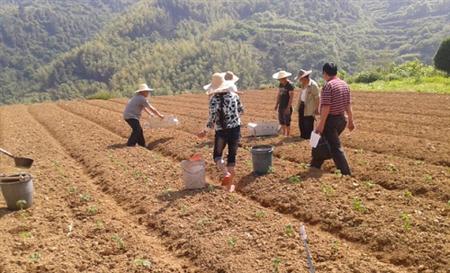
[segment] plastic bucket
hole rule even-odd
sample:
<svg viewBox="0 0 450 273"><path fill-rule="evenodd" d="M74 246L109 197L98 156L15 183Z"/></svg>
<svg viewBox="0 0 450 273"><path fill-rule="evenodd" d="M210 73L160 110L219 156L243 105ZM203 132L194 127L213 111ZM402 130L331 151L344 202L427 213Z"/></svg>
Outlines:
<svg viewBox="0 0 450 273"><path fill-rule="evenodd" d="M0 186L5 200L7 204L8 209L13 210L27 209L32 206L33 200L33 192L34 190L33 185L33 181L31 175L27 174L22 174L18 175L14 175L10 176L0 177Z"/></svg>
<svg viewBox="0 0 450 273"><path fill-rule="evenodd" d="M199 189L204 188L206 184L205 177L205 165L206 165L204 160L199 160L193 161L189 160L185 160L181 162L181 165L183 172L182 176L185 187L185 189Z"/></svg>
<svg viewBox="0 0 450 273"><path fill-rule="evenodd" d="M252 153L253 171L258 175L263 175L268 173L272 165L273 151L273 147L271 146L266 145L262 145L260 146L256 146L252 147L251 151Z"/></svg>

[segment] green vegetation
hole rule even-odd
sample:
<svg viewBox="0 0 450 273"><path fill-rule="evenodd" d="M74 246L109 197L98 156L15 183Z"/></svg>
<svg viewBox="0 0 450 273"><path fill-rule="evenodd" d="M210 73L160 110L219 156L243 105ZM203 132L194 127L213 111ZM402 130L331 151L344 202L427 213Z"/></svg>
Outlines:
<svg viewBox="0 0 450 273"><path fill-rule="evenodd" d="M273 258L272 264L273 262L273 271L271 272L276 273L280 272L279 271L279 268L282 262L283 261L279 258L277 256L274 260Z"/></svg>
<svg viewBox="0 0 450 273"><path fill-rule="evenodd" d="M87 97L104 99L112 95L129 96L139 82L145 81L156 89L158 94L168 94L200 89L208 81L213 71L233 70L240 76L240 88L267 87L274 83L269 76L280 67L295 72L301 67L315 70L313 77L320 78L318 71L326 60L336 62L349 76L361 71L370 71L372 66L386 67L390 62L403 63L417 59L430 65L437 49L450 30L450 8L445 1L405 1L389 0L373 1L351 0L345 1L323 0L319 1L261 0L113 0L109 1L93 0L66 1L56 0L0 0L0 103L30 102ZM446 78L441 75L422 79L418 82L403 83L404 77L397 79L378 79L370 75L359 75L359 79L372 83L354 83L353 88L365 90L409 90L445 92Z"/></svg>
<svg viewBox="0 0 450 273"><path fill-rule="evenodd" d="M290 224L289 224L285 226L285 233L287 237L293 237L295 233L294 227Z"/></svg>
<svg viewBox="0 0 450 273"><path fill-rule="evenodd" d="M401 219L403 223L403 228L405 231L409 231L410 230L412 226L412 222L411 217L409 214L402 212L400 216Z"/></svg>
<svg viewBox="0 0 450 273"><path fill-rule="evenodd" d="M398 65L393 64L383 67L379 67L373 70L359 73L354 76L349 78L348 80L353 90L372 91L386 91L407 92L442 93L450 94L450 77L430 66L416 60Z"/></svg>
<svg viewBox="0 0 450 273"><path fill-rule="evenodd" d="M297 175L293 176L292 175L289 179L289 183L294 185L301 184L302 181L301 178Z"/></svg>
<svg viewBox="0 0 450 273"><path fill-rule="evenodd" d="M139 267L143 267L148 269L151 268L152 263L149 260L145 259L135 259L134 262L135 265Z"/></svg>
<svg viewBox="0 0 450 273"><path fill-rule="evenodd" d="M233 248L236 246L237 240L236 238L232 237L228 239L227 242L230 247Z"/></svg>
<svg viewBox="0 0 450 273"><path fill-rule="evenodd" d="M365 213L367 210L367 209L360 198L354 198L353 201L352 205L354 210L361 213Z"/></svg>

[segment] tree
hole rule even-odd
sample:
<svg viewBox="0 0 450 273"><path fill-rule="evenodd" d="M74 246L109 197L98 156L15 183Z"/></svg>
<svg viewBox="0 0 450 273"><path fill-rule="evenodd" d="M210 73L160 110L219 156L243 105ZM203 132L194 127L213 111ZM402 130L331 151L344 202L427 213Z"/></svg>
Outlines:
<svg viewBox="0 0 450 273"><path fill-rule="evenodd" d="M450 75L450 38L447 38L447 39L443 41L434 58L435 67L438 69L443 71Z"/></svg>

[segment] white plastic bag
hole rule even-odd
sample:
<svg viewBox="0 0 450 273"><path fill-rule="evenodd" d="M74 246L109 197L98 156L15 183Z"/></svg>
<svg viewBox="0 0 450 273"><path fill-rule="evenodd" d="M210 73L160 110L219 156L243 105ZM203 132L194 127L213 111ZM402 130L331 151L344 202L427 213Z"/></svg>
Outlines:
<svg viewBox="0 0 450 273"><path fill-rule="evenodd" d="M179 125L179 121L176 116L172 115L168 115L170 116L165 116L162 120L158 117L152 117L147 121L144 122L143 127L147 129L158 129L175 127Z"/></svg>

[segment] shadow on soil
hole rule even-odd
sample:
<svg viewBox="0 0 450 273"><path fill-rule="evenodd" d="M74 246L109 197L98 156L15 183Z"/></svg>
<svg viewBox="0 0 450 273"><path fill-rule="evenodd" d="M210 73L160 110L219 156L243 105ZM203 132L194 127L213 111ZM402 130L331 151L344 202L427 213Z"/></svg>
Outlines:
<svg viewBox="0 0 450 273"><path fill-rule="evenodd" d="M116 144L110 145L106 148L108 149L113 150L119 149L123 149L128 147L127 144L121 143L123 144Z"/></svg>
<svg viewBox="0 0 450 273"><path fill-rule="evenodd" d="M147 146L147 148L151 150L155 148L159 145L163 144L170 141L174 139L173 137L167 137L163 138L157 139L153 141L148 143Z"/></svg>
<svg viewBox="0 0 450 273"><path fill-rule="evenodd" d="M13 211L9 210L6 208L0 208L0 219L9 214L13 213Z"/></svg>

